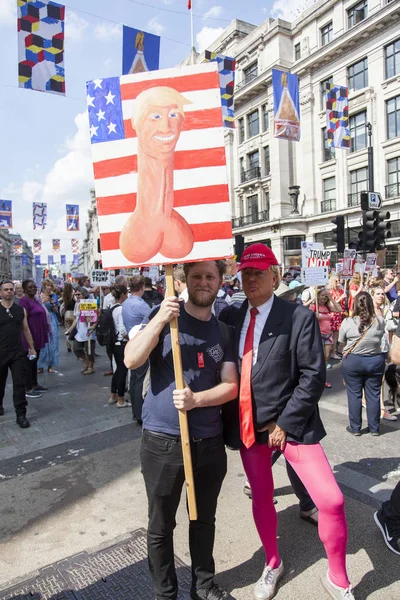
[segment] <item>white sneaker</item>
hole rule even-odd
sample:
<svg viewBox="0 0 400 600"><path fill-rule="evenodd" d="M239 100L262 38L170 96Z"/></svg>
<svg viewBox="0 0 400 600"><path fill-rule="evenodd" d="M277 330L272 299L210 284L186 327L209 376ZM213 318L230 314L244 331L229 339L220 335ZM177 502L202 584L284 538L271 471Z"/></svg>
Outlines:
<svg viewBox="0 0 400 600"><path fill-rule="evenodd" d="M261 578L256 582L254 589L254 598L257 600L268 600L272 599L275 595L279 581L283 575L284 571L283 561L281 560L280 565L274 569L266 565L263 572Z"/></svg>
<svg viewBox="0 0 400 600"><path fill-rule="evenodd" d="M325 589L331 597L335 600L355 600L352 590L351 586L347 588L342 588L337 586L331 582L327 574L323 577L321 577L321 582Z"/></svg>

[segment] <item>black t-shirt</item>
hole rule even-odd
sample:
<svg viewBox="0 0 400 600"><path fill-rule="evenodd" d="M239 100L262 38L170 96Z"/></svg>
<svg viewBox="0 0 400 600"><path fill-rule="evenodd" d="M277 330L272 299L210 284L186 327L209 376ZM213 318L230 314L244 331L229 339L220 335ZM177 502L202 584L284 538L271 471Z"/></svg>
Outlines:
<svg viewBox="0 0 400 600"><path fill-rule="evenodd" d="M143 294L142 298L149 306L151 308L160 304L164 299L163 295L159 292L156 290L145 290Z"/></svg>
<svg viewBox="0 0 400 600"><path fill-rule="evenodd" d="M22 327L24 316L24 309L17 304L13 303L9 309L4 308L4 306L0 303L0 354L5 353L9 354L16 351L23 351L21 339Z"/></svg>
<svg viewBox="0 0 400 600"><path fill-rule="evenodd" d="M224 340L218 321L213 315L210 321L202 321L190 316L182 306L180 316L178 320L182 363L185 381L193 392L204 391L216 386L220 381L220 370L224 362L234 362L233 348L231 344ZM176 435L180 434L178 411L173 404L172 393L176 387L174 373L170 330L168 324L161 333L159 343L150 355L150 369L151 377L149 390L145 398L142 414L144 429ZM197 438L209 438L222 433L221 406L212 406L193 409L187 412L190 436ZM151 313L150 318L154 316L158 309ZM147 324L149 318L142 323Z"/></svg>

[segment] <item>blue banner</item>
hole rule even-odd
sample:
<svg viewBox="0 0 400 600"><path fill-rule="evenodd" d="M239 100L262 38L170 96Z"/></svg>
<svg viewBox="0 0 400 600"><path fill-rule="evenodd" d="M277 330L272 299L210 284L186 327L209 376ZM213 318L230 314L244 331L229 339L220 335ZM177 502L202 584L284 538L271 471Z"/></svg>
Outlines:
<svg viewBox="0 0 400 600"><path fill-rule="evenodd" d="M36 255L35 258L35 264L36 266L40 266L41 262L41 258L40 255Z"/></svg>
<svg viewBox="0 0 400 600"><path fill-rule="evenodd" d="M61 265L66 265L66 255L61 255Z"/></svg>
<svg viewBox="0 0 400 600"><path fill-rule="evenodd" d="M78 264L79 262L79 254L74 254L73 257L73 264Z"/></svg>
<svg viewBox="0 0 400 600"><path fill-rule="evenodd" d="M21 262L22 266L28 266L29 262L28 261L28 256L26 254L22 254L21 258Z"/></svg>
<svg viewBox="0 0 400 600"><path fill-rule="evenodd" d="M66 225L68 231L79 231L80 227L79 218L79 205L72 205L66 204Z"/></svg>
<svg viewBox="0 0 400 600"><path fill-rule="evenodd" d="M48 265L53 265L54 263L54 257L52 255L48 255Z"/></svg>
<svg viewBox="0 0 400 600"><path fill-rule="evenodd" d="M123 26L123 50L122 71L123 75L145 72L159 69L160 44L160 37L143 31L125 26Z"/></svg>
<svg viewBox="0 0 400 600"><path fill-rule="evenodd" d="M300 117L299 94L299 83L298 76L285 72L283 72L272 68L272 79L274 103L274 137L295 141L300 141Z"/></svg>
<svg viewBox="0 0 400 600"><path fill-rule="evenodd" d="M0 200L0 229L8 229L12 228L12 201L4 200Z"/></svg>

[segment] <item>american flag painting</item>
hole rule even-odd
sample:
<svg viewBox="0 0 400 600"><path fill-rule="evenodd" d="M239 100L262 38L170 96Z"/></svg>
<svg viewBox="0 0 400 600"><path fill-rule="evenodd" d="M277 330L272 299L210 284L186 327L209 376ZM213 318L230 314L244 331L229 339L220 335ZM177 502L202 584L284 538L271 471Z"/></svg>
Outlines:
<svg viewBox="0 0 400 600"><path fill-rule="evenodd" d="M91 81L87 83L87 99L103 268L117 268L149 264L163 264L230 257L233 253L231 221L222 117L218 64L212 63Z"/></svg>

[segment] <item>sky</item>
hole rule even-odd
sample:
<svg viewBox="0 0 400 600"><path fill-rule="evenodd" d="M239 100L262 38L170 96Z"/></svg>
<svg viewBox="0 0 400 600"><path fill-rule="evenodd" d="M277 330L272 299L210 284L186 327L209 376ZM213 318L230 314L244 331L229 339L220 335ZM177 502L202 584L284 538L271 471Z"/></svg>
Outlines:
<svg viewBox="0 0 400 600"><path fill-rule="evenodd" d="M70 238L75 237L83 240L86 233L87 208L90 204L90 188L94 186L91 158L85 83L89 80L121 75L122 63L122 24L161 35L160 69L180 65L190 52L190 18L186 0L66 0L65 49L66 97L19 88L17 76L18 59L17 54L16 0L0 0L0 93L0 199L13 200L13 233L19 233L31 246L33 238L42 238L42 260L51 253L51 239L61 238L61 254L67 254L67 261L72 260ZM201 52L221 34L223 30L234 18L258 25L271 16L292 20L299 5L298 0L253 0L246 2L239 0L192 0L196 50ZM81 232L66 233L65 204L80 204ZM45 230L32 229L32 202L47 202L48 224ZM305 9L311 0L304 0Z"/></svg>

